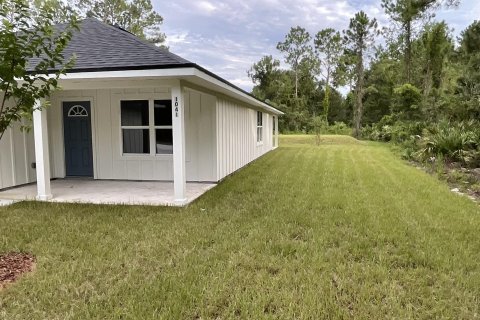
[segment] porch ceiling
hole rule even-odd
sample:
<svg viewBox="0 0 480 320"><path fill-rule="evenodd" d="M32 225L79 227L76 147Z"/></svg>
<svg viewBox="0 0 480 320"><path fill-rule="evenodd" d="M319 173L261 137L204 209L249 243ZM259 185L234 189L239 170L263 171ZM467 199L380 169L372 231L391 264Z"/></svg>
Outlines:
<svg viewBox="0 0 480 320"><path fill-rule="evenodd" d="M172 206L176 205L174 193L173 182L141 181L117 181L103 180L81 179L59 179L51 181L51 186L54 197L50 202L80 203L103 204L149 205ZM31 184L2 191L0 191L0 199L17 200L35 200L37 193L36 184ZM186 191L187 197L187 204L196 199L216 185L209 183L187 183Z"/></svg>

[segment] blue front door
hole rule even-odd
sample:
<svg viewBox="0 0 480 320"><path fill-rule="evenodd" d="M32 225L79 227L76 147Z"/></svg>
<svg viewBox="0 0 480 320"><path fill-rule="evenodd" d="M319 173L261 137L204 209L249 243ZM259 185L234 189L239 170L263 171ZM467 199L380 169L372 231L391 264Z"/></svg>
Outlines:
<svg viewBox="0 0 480 320"><path fill-rule="evenodd" d="M82 176L93 177L93 163L92 142L91 119L91 109L90 102L86 101L78 101L74 102L63 102L64 134L65 153L66 173L67 176Z"/></svg>

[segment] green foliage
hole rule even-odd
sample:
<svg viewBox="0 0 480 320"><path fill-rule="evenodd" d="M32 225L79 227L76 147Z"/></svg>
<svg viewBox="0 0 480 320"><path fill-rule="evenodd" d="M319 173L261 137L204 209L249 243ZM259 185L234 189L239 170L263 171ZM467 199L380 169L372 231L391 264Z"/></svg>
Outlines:
<svg viewBox="0 0 480 320"><path fill-rule="evenodd" d="M394 113L398 113L400 118L406 120L412 120L417 119L421 117L420 110L420 106L422 99L422 95L419 89L414 86L410 84L405 84L401 86L394 89L394 100L392 106L392 110Z"/></svg>
<svg viewBox="0 0 480 320"><path fill-rule="evenodd" d="M454 113L455 118L466 119L480 119L480 46L478 42L480 38L480 21L476 21L461 33L461 46L458 53L460 64L461 75L457 79L454 98L453 101L459 105L451 109Z"/></svg>
<svg viewBox="0 0 480 320"><path fill-rule="evenodd" d="M467 55L471 54L480 53L480 20L476 20L461 33L461 37L460 48L463 54Z"/></svg>
<svg viewBox="0 0 480 320"><path fill-rule="evenodd" d="M412 43L414 39L415 23L433 15L434 9L438 9L443 3L447 6L458 6L459 0L382 0L382 7L390 18L394 25L391 31L399 30L397 37L393 42L398 42L402 44L398 47L403 51L404 65L404 83L412 83L413 69L412 71L414 57L412 47ZM392 38L388 40L392 42Z"/></svg>
<svg viewBox="0 0 480 320"><path fill-rule="evenodd" d="M393 101L393 92L400 73L401 64L396 60L389 57L377 59L371 63L370 69L366 73L366 88L364 100L365 110L364 119L364 123L369 124L378 122L384 116L390 114Z"/></svg>
<svg viewBox="0 0 480 320"><path fill-rule="evenodd" d="M351 127L350 127L346 124L343 122L341 122L335 121L333 124L326 127L326 134L341 135L351 135L352 131Z"/></svg>
<svg viewBox="0 0 480 320"><path fill-rule="evenodd" d="M73 7L77 14L82 17L94 17L108 24L117 25L141 38L145 39L156 44L164 44L166 36L161 30L161 26L163 23L163 17L155 11L150 0L72 0Z"/></svg>
<svg viewBox="0 0 480 320"><path fill-rule="evenodd" d="M33 0L31 8L32 16L39 16L47 7L51 13L52 21L55 23L69 23L72 19L76 19L78 15L75 11L75 9L71 2L66 2L62 0Z"/></svg>
<svg viewBox="0 0 480 320"><path fill-rule="evenodd" d="M286 70L280 68L280 64L271 57L254 64L249 74L255 84L253 92L256 96L266 99L286 113L281 122L280 130L284 132L315 132L314 118L323 115L330 124L340 121L354 127L354 135L409 145L412 150L422 136L422 132L417 130L418 124L423 122L422 128L432 127L443 118L452 122L463 122L473 119L480 119L480 49L480 22L476 21L461 34L460 47L456 47L449 26L444 22L431 22L430 17L441 8L459 5L457 0L382 0L382 5L392 24L382 32L387 41L384 46L378 46L377 37L379 33L376 20L367 16L363 11L358 13L351 19L348 29L340 32L331 28L322 29L314 35L313 44L307 31L300 27L292 28L278 48L284 55L291 68ZM339 87L346 87L350 90L344 97L339 94ZM387 115L395 119L388 124L384 123ZM312 49L316 54L316 59L311 58ZM366 132L360 136L363 127ZM320 66L320 74L315 71ZM344 38L339 41L340 33Z"/></svg>
<svg viewBox="0 0 480 320"><path fill-rule="evenodd" d="M362 125L363 109L364 85L365 81L364 62L366 57L367 49L372 45L376 35L378 34L378 25L376 19L370 19L365 12L361 11L354 15L354 17L350 19L349 28L344 31L344 43L349 53L351 54L351 58L355 63L355 71L354 76L356 81L355 86L354 130L354 137L360 138Z"/></svg>
<svg viewBox="0 0 480 320"><path fill-rule="evenodd" d="M313 132L312 118L321 115L325 116L325 110L324 105L327 93L330 107L328 109L328 117L332 122L337 121L347 122L349 115L342 95L333 87L329 86L328 94L324 82L317 80L316 76L318 73L318 63L312 55L306 55L299 63L297 67L297 71L281 69L279 61L270 56L265 56L259 61L253 64L247 74L251 78L255 85L252 92L255 96L270 103L286 113L284 116L279 118L279 127L282 132ZM296 83L298 86L296 90Z"/></svg>
<svg viewBox="0 0 480 320"><path fill-rule="evenodd" d="M426 27L426 29L422 36L422 41L425 48L425 62L426 66L425 75L426 95L428 95L430 86L438 90L441 86L443 77L443 70L448 54L453 51L453 41L450 37L448 27L445 22L440 22Z"/></svg>
<svg viewBox="0 0 480 320"><path fill-rule="evenodd" d="M255 85L253 92L254 95L263 100L275 101L277 96L279 95L278 87L280 84L282 73L279 68L280 64L279 60L275 59L271 56L265 56L258 62L253 64L251 68L247 73L252 80Z"/></svg>
<svg viewBox="0 0 480 320"><path fill-rule="evenodd" d="M473 120L462 122L441 121L437 123L433 123L427 124L422 121L404 121L400 120L396 117L386 116L379 122L364 129L363 136L365 139L395 143L400 149L403 157L407 159L428 163L433 159L436 163L445 161L449 163L454 162L458 162L464 166L474 168L480 166L480 122Z"/></svg>
<svg viewBox="0 0 480 320"><path fill-rule="evenodd" d="M316 140L316 144L319 145L321 141L321 134L324 134L325 128L328 127L328 123L325 118L324 116L317 116L312 119L312 125L314 134L315 132Z"/></svg>
<svg viewBox="0 0 480 320"><path fill-rule="evenodd" d="M323 109L323 115L328 122L329 109L330 107L330 93L331 91L330 86L331 80L334 75L334 71L338 68L343 51L342 44L342 38L339 32L331 28L321 30L317 33L314 40L315 50L321 67L320 72L325 82L324 98L322 103Z"/></svg>
<svg viewBox="0 0 480 320"><path fill-rule="evenodd" d="M289 33L285 37L284 41L277 44L277 49L284 54L286 62L291 65L293 71L295 75L295 98L298 98L298 81L300 69L301 64L307 60L311 59L312 54L312 50L310 44L311 38L310 34L306 30L306 29L299 26L295 27L292 27Z"/></svg>
<svg viewBox="0 0 480 320"><path fill-rule="evenodd" d="M460 161L466 164L470 163L476 158L477 148L480 146L479 123L474 121L467 123L463 122L457 123L453 123L446 121L442 121L430 129L424 136L422 142L422 153L424 157L432 157L440 155L444 157L448 161Z"/></svg>
<svg viewBox="0 0 480 320"><path fill-rule="evenodd" d="M0 139L8 127L14 122L19 121L23 118L30 118L35 108L35 101L49 97L52 92L58 88L58 79L73 63L72 59L65 61L63 51L71 38L73 29L76 28L76 21L73 17L70 23L64 29L59 30L54 27L55 19L55 12L48 4L35 12L28 2L23 0L3 0L0 4L0 55ZM27 71L30 67L34 72ZM33 66L28 64L33 62Z"/></svg>
<svg viewBox="0 0 480 320"><path fill-rule="evenodd" d="M369 140L388 142L393 142L399 144L401 144L409 140L416 140L414 138L419 136L424 128L424 124L421 122L406 122L395 120L390 116L385 116L382 120L375 124L370 126L366 126L363 133L362 137Z"/></svg>

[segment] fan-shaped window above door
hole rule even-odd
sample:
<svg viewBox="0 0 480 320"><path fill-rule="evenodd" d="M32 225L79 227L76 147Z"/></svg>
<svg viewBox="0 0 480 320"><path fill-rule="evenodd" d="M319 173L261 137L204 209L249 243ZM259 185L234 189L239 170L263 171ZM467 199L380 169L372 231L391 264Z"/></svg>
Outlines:
<svg viewBox="0 0 480 320"><path fill-rule="evenodd" d="M68 117L88 117L88 112L85 107L84 107L80 105L75 105L71 107L68 112Z"/></svg>

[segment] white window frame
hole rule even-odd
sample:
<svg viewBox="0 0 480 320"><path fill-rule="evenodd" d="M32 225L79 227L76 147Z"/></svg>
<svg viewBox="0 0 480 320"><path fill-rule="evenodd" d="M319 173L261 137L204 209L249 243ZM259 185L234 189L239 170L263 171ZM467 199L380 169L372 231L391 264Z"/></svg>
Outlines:
<svg viewBox="0 0 480 320"><path fill-rule="evenodd" d="M154 102L155 100L162 101L170 101L171 106L172 110L172 117L173 115L173 105L171 97L170 99L153 99L150 101L151 105L151 113L149 113L149 121L151 126L153 126L153 136L151 133L151 147L153 141L153 149L154 147L153 154L156 156L172 156L173 154L173 147L172 149L172 153L158 153L157 155L156 136L156 129L168 129L172 131L172 138L173 136L173 118L171 118L172 125L166 126L155 126L155 111ZM172 147L173 145L173 139L172 141ZM151 152L152 154L152 149Z"/></svg>
<svg viewBox="0 0 480 320"><path fill-rule="evenodd" d="M173 118L172 121L172 125L168 126L155 126L154 105L154 100L164 101L172 99L160 98L147 98L137 97L125 98L123 97L119 99L119 106L120 136L120 148L122 157L173 157L173 152L169 154L157 154L156 149L156 129L171 129L173 135ZM121 109L121 105L123 101L148 101L148 112L149 122L148 126L123 126L121 121L122 121L121 115L122 111ZM124 153L123 146L123 129L138 129L149 130L149 153Z"/></svg>
<svg viewBox="0 0 480 320"><path fill-rule="evenodd" d="M272 147L275 148L276 146L276 116L272 116Z"/></svg>
<svg viewBox="0 0 480 320"><path fill-rule="evenodd" d="M264 139L263 135L264 121L264 116L263 112L259 111L257 111L256 122L256 134L257 146L262 145L263 145ZM261 123L259 126L258 121L260 119L261 119Z"/></svg>

